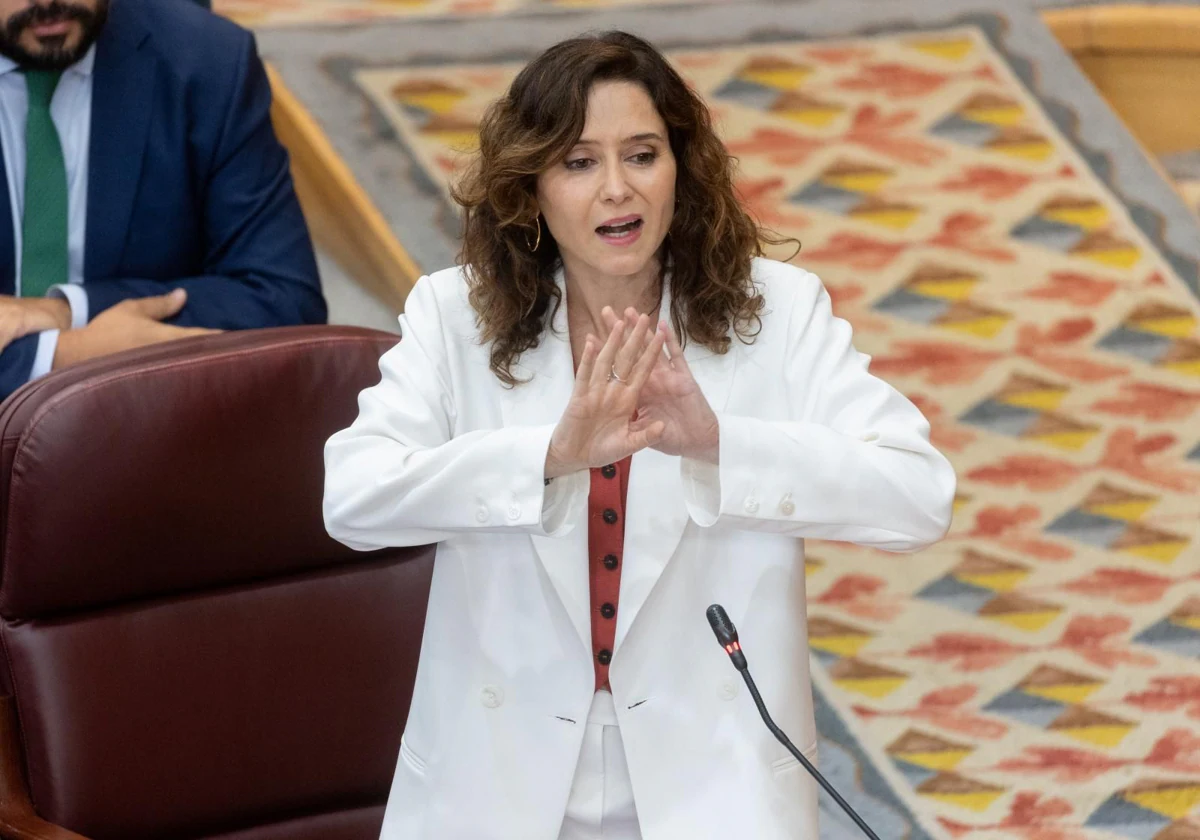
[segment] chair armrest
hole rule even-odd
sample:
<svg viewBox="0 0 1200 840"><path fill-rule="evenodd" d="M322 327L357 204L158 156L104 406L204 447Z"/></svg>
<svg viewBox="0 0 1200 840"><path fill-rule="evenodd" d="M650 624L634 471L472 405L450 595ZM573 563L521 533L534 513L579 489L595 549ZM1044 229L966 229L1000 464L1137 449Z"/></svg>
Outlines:
<svg viewBox="0 0 1200 840"><path fill-rule="evenodd" d="M0 701L0 840L88 840L83 836L43 820L35 813L23 773L21 751L19 743L15 705L11 697L2 697Z"/></svg>

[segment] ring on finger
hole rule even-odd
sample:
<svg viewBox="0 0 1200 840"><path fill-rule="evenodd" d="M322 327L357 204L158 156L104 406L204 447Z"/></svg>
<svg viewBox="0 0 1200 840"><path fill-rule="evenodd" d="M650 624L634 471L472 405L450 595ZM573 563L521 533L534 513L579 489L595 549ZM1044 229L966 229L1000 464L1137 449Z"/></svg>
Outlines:
<svg viewBox="0 0 1200 840"><path fill-rule="evenodd" d="M617 374L615 364L611 369L608 381L615 381L624 384L625 380Z"/></svg>

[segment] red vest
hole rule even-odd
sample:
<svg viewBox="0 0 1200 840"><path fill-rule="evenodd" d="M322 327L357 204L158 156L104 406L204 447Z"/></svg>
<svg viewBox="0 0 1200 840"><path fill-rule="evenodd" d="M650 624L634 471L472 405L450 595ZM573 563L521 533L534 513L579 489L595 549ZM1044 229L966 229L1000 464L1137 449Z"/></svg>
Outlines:
<svg viewBox="0 0 1200 840"><path fill-rule="evenodd" d="M588 520L589 569L591 601L591 635L597 690L608 687L608 668L614 645L625 528L625 512L631 456L615 464L590 470L590 490Z"/></svg>

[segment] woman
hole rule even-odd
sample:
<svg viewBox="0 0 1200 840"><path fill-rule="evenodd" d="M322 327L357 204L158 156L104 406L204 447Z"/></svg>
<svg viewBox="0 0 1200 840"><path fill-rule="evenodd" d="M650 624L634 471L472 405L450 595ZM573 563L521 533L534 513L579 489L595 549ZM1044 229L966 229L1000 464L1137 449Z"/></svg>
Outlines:
<svg viewBox="0 0 1200 840"><path fill-rule="evenodd" d="M455 195L466 211L462 265L420 279L407 301L402 341L381 360L382 382L361 394L359 418L326 445L325 521L332 536L360 550L438 542L417 682L383 829L384 840L792 839L816 836L815 785L766 729L706 622L705 608L720 601L737 624L768 708L793 741L811 753L816 742L807 662L803 537L845 540L901 552L936 542L947 529L956 480L948 463L930 446L926 420L902 395L871 375L816 276L761 257L761 233L734 197L730 161L701 102L652 46L624 33L561 42L529 64L483 120L478 161Z"/></svg>

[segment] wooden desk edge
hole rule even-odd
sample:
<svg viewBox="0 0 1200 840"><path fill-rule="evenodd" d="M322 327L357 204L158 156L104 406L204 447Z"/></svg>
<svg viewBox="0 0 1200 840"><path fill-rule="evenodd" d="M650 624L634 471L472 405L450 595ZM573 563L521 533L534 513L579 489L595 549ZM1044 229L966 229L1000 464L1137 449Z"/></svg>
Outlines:
<svg viewBox="0 0 1200 840"><path fill-rule="evenodd" d="M1073 54L1086 52L1099 53L1200 54L1200 6L1152 6L1129 4L1052 9L1041 12L1042 20L1066 49Z"/></svg>
<svg viewBox="0 0 1200 840"><path fill-rule="evenodd" d="M273 94L272 119L277 134L289 153L296 190L314 239L356 282L396 312L400 312L410 289L423 272L397 239L386 220L338 154L315 119L288 88L274 68L268 65L267 70Z"/></svg>

